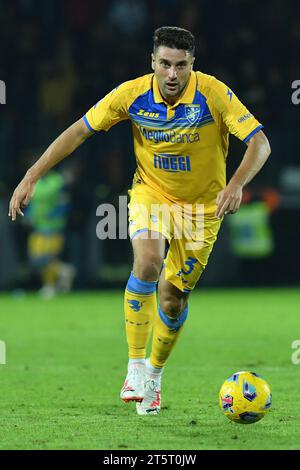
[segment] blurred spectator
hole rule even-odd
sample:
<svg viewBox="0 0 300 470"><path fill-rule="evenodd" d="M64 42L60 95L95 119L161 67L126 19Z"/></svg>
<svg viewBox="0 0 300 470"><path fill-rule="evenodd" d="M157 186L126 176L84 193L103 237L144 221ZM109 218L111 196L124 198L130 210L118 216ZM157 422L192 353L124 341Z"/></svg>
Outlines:
<svg viewBox="0 0 300 470"><path fill-rule="evenodd" d="M66 179L68 175L64 175L55 170L52 170L37 182L34 196L29 206L26 211L26 221L31 225L31 232L28 238L28 255L32 268L38 273L42 283L42 287L40 293L43 297L50 298L59 292L67 292L71 289L75 273L74 267L62 261L61 258L64 246L64 232L67 223L70 207L70 196L66 184Z"/></svg>

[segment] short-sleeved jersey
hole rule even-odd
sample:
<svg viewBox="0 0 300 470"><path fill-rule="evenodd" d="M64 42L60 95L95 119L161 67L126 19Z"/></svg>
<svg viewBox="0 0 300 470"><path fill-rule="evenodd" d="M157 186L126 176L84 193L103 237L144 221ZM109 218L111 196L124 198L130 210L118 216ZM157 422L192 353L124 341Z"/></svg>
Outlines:
<svg viewBox="0 0 300 470"><path fill-rule="evenodd" d="M134 179L134 183L142 182L166 196L171 201L178 204L193 203L205 204L206 211L214 210L217 193L226 186L226 160L229 142L229 134L233 134L242 141L246 142L263 127L239 100L230 88L214 77L200 72L192 71L187 85L183 94L174 105L169 105L162 96L154 73L121 84L91 108L83 118L89 129L93 131L107 131L118 122L129 119L132 123L137 168Z"/></svg>

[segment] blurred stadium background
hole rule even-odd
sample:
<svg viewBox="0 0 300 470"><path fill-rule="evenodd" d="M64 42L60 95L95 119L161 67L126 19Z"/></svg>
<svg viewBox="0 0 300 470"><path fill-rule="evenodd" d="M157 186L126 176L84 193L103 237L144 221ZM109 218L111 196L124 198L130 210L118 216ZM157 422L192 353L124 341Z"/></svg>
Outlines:
<svg viewBox="0 0 300 470"><path fill-rule="evenodd" d="M229 85L257 118L263 123L272 148L272 154L266 166L245 191L245 204L239 213L225 221L208 266L199 284L205 286L298 285L300 280L300 188L299 133L300 107L292 104L292 82L300 78L299 52L300 48L300 28L299 1L268 0L254 3L249 0L225 0L221 2L181 0L66 0L0 0L0 79L6 83L7 103L0 106L0 290L36 289L40 285L28 262L27 241L31 229L23 219L12 225L7 216L7 205L12 192L28 167L59 133L85 113L97 101L118 84L150 71L150 58L153 30L162 25L177 25L192 30L197 42L195 69L214 75ZM117 205L119 195L127 194L135 167L129 122L118 124L106 135L94 136L60 166L59 171L72 175L69 191L70 203L66 224L63 259L76 267L75 289L123 286L131 267L132 256L129 240L98 240L96 236L96 207L103 202L111 202ZM232 174L245 150L244 145L232 137L228 161L228 175Z"/></svg>

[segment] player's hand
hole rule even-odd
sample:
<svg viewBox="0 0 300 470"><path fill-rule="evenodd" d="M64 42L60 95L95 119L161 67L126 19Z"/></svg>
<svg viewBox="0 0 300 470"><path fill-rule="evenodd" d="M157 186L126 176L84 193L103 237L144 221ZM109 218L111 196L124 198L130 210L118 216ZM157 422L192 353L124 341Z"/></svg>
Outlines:
<svg viewBox="0 0 300 470"><path fill-rule="evenodd" d="M220 219L225 215L230 214L234 214L239 209L242 199L242 185L233 182L229 182L225 189L219 192L216 200L217 206L216 217Z"/></svg>
<svg viewBox="0 0 300 470"><path fill-rule="evenodd" d="M26 175L16 188L10 201L9 208L8 216L11 217L12 221L15 221L18 214L19 215L24 216L22 209L26 207L29 203L34 191L35 183L29 178Z"/></svg>

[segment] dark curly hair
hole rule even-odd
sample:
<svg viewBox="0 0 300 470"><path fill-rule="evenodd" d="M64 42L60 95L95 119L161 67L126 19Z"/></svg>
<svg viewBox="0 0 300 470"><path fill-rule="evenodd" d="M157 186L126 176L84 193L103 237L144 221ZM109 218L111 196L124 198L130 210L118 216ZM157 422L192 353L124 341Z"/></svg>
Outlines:
<svg viewBox="0 0 300 470"><path fill-rule="evenodd" d="M165 46L174 49L182 49L189 52L192 55L194 55L195 49L195 39L192 33L185 29L179 27L167 26L163 26L155 30L153 39L154 43L154 51L155 53L159 46Z"/></svg>

